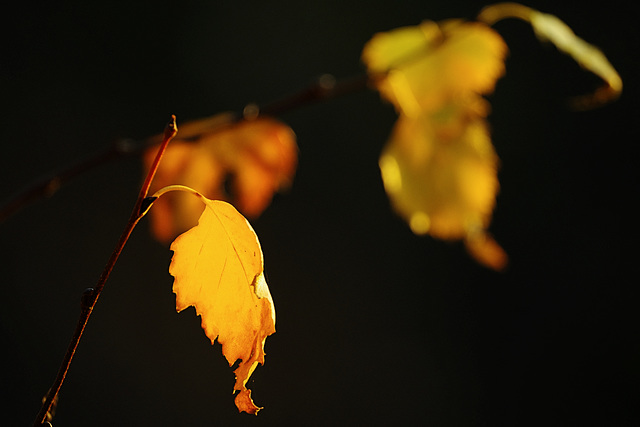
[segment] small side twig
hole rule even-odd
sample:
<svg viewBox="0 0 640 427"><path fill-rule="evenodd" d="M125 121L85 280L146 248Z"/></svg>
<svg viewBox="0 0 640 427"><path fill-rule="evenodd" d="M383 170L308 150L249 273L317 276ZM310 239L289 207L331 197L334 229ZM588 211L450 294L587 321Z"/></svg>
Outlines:
<svg viewBox="0 0 640 427"><path fill-rule="evenodd" d="M58 173L52 175L37 182L8 201L0 210L0 223L4 221L21 209L41 198L49 197L56 193L62 185L82 174L110 162L140 151L143 145L134 141L128 140L119 140L114 143L106 150L91 157L72 165Z"/></svg>
<svg viewBox="0 0 640 427"><path fill-rule="evenodd" d="M130 217L95 287L85 290L82 296L81 313L76 328L61 365L56 378L47 395L33 425L35 427L39 427L43 425L65 379L76 350L88 321L108 278L133 230L146 211L142 209L144 201L147 196L150 186L160 161L169 142L178 133L174 115L166 127L160 147L153 163L140 190Z"/></svg>
<svg viewBox="0 0 640 427"><path fill-rule="evenodd" d="M139 154L142 150L155 143L155 138L149 138L142 141L121 140L115 143L105 151L71 166L36 183L11 199L0 208L0 224L4 221L28 205L42 198L52 196L64 184L84 173L102 165L132 155ZM236 115L238 121L244 118L254 118L259 115L267 115L276 116L301 107L363 90L367 87L369 79L367 75L362 75L349 79L338 81L331 75L325 74L307 88L288 97L267 104L262 107L246 108L244 114Z"/></svg>

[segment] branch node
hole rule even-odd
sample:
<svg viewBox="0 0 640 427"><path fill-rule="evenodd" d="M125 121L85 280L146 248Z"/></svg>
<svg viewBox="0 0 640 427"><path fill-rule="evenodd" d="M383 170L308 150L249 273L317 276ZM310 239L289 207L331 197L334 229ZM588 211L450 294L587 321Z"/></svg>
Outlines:
<svg viewBox="0 0 640 427"><path fill-rule="evenodd" d="M61 185L61 181L59 177L53 177L44 185L43 189L43 193L45 197L50 197L52 196L60 189Z"/></svg>
<svg viewBox="0 0 640 427"><path fill-rule="evenodd" d="M260 109L258 105L254 103L249 103L244 107L243 112L243 118L246 120L254 120L258 117L260 113Z"/></svg>
<svg viewBox="0 0 640 427"><path fill-rule="evenodd" d="M84 290L81 297L81 309L84 310L90 309L93 305L95 300L95 292L94 288L89 287Z"/></svg>
<svg viewBox="0 0 640 427"><path fill-rule="evenodd" d="M149 196L145 198L144 198L141 203L138 215L140 216L138 217L143 217L149 209L153 203L158 197L154 196Z"/></svg>
<svg viewBox="0 0 640 427"><path fill-rule="evenodd" d="M114 150L119 154L124 155L131 154L137 151L139 143L133 139L127 138L116 140L113 144Z"/></svg>
<svg viewBox="0 0 640 427"><path fill-rule="evenodd" d="M318 79L318 86L322 92L330 92L335 89L336 83L336 78L331 74L322 74Z"/></svg>
<svg viewBox="0 0 640 427"><path fill-rule="evenodd" d="M176 135L178 131L176 121L176 116L171 114L170 119L165 128L164 135L165 140L167 140L171 139Z"/></svg>

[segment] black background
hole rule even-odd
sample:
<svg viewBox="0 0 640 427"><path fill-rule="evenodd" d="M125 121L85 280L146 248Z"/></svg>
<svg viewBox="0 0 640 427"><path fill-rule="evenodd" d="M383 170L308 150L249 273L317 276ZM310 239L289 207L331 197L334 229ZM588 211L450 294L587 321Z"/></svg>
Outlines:
<svg viewBox="0 0 640 427"><path fill-rule="evenodd" d="M600 82L550 46L540 44L523 21L506 21L495 25L510 47L506 74L490 99L494 145L501 159L501 186L491 230L510 255L510 268L502 275L477 266L460 245L416 236L391 211L379 177L377 158L396 117L372 90L289 112L281 117L297 134L300 150L299 169L293 186L252 223L262 242L268 279L277 310L277 333L266 341L267 360L248 383L257 404L266 407L257 417L237 413L232 397L233 377L217 346L211 347L192 309L177 315L168 268L171 252L151 238L146 220L135 230L92 316L61 395L54 426L173 425L430 425L434 426L561 425L637 425L640 370L635 259L637 226L638 58L637 6L618 0L605 2L530 1L527 5L559 16L582 37L602 48L623 78L626 88L618 103L580 114L565 108L566 98L593 90ZM8 200L31 182L104 149L119 137L143 138L161 131L170 113L182 122L228 110L240 111L248 102L266 103L304 88L325 72L342 79L364 72L358 56L372 34L430 19L472 18L485 2L359 1L309 2L21 2L3 14L1 199ZM0 425L30 425L54 377L76 322L81 291L95 283L127 219L142 179L139 158L128 158L87 172L50 198L29 206L0 225L0 245L2 352Z"/></svg>

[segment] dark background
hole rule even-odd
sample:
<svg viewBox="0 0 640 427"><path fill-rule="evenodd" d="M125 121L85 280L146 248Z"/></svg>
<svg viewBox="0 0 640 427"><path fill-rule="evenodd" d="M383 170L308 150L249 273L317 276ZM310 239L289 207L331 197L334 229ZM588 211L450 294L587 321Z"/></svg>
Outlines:
<svg viewBox="0 0 640 427"><path fill-rule="evenodd" d="M294 186L253 223L264 250L267 276L277 311L277 333L266 341L267 359L249 381L256 403L266 408L256 417L237 413L232 397L233 377L217 346L211 347L192 309L176 315L168 268L171 252L151 238L145 219L135 231L100 298L61 393L54 426L175 425L429 425L433 426L598 425L638 425L640 370L636 275L637 233L638 58L637 5L618 0L605 2L529 1L527 5L559 16L583 38L601 47L623 78L626 89L618 102L594 111L576 113L565 108L566 98L593 90L600 82L550 46L540 45L525 22L505 20L496 26L510 47L506 74L490 99L494 143L501 160L501 186L491 230L510 255L511 265L502 275L477 266L460 245L416 236L391 211L379 177L377 158L396 117L372 90L293 111L281 116L298 134L300 161ZM5 201L37 179L103 150L120 137L143 138L161 131L170 113L182 122L228 110L239 111L248 102L266 103L303 89L325 72L340 79L363 73L359 52L372 34L428 19L473 18L484 1L358 1L307 2L20 2L4 12L1 67L2 133L0 200ZM30 205L0 225L0 248L2 349L0 426L30 425L54 378L76 322L81 291L95 283L130 213L142 176L139 158L128 158L85 173L49 199Z"/></svg>

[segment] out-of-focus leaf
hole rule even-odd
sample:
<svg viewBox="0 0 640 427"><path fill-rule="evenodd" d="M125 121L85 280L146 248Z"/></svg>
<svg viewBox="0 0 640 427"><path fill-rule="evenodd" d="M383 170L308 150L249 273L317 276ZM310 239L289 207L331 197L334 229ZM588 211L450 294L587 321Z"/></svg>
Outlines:
<svg viewBox="0 0 640 427"><path fill-rule="evenodd" d="M441 239L464 239L470 252L480 263L499 270L505 266L507 258L504 252L485 231L489 224L499 186L497 176L498 158L491 143L486 123L482 118L465 115L463 108L450 113L449 124L431 116L426 116L418 120L402 116L398 119L388 143L382 152L379 163L385 188L395 209L407 222L415 234L428 234ZM479 242L494 242L480 245Z"/></svg>
<svg viewBox="0 0 640 427"><path fill-rule="evenodd" d="M597 90L593 94L579 97L574 100L574 108L590 108L611 101L620 95L623 85L620 76L604 55L602 51L578 37L574 33L566 24L554 15L547 14L516 3L500 3L488 6L482 10L478 17L481 21L491 24L506 18L519 18L530 23L539 39L553 43L559 50L569 55L585 69L595 74L604 80L605 86Z"/></svg>
<svg viewBox="0 0 640 427"><path fill-rule="evenodd" d="M399 118L379 161L385 188L395 209L417 234L427 234L444 239L463 239L470 254L481 263L493 269L502 269L507 261L506 254L487 232L499 186L496 172L498 160L491 143L485 119L489 112L489 106L480 95L492 93L496 81L504 72L504 59L507 49L503 40L489 25L508 17L516 17L530 22L539 38L552 42L562 51L572 56L579 64L602 78L607 85L591 96L579 98L574 105L583 109L619 96L623 82L600 50L578 38L569 27L557 18L515 3L501 3L484 8L475 23L453 20L437 23L426 21L415 27L406 27L375 35L364 47L362 55L372 81L383 97L396 106Z"/></svg>
<svg viewBox="0 0 640 427"><path fill-rule="evenodd" d="M274 119L264 118L234 122L230 114L224 114L181 126L179 137L168 146L153 183L151 192L168 185L179 184L194 188L208 198L229 201L248 217L258 217L271 201L274 192L290 186L297 164L297 147L294 133L289 127ZM157 202L151 213L152 232L159 240L168 242L181 232L194 225L202 210L201 204L193 198L178 194L168 194ZM145 165L150 164L155 147L151 147L145 155Z"/></svg>
<svg viewBox="0 0 640 427"><path fill-rule="evenodd" d="M471 23L458 20L451 20L438 23L426 21L415 27L406 27L375 35L364 47L362 57L372 76L383 75L375 79L377 88L383 96L397 107L398 112L411 117L415 117L425 111L432 112L441 108L442 104L449 103L452 98L466 97L468 93L487 93L493 90L496 81L504 72L503 58L506 52L506 46L500 36L487 25L480 23Z"/></svg>
<svg viewBox="0 0 640 427"><path fill-rule="evenodd" d="M500 36L485 24L452 20L441 23L425 22L416 27L409 27L375 35L364 48L363 59L376 86L384 97L396 106L399 118L381 155L379 163L385 188L395 209L416 234L428 234L441 239L464 239L470 253L481 263L495 269L502 269L506 263L506 254L487 232L498 189L497 171L498 159L491 143L485 119L489 112L489 104L479 95L493 91L496 81L504 72L504 58L507 49Z"/></svg>
<svg viewBox="0 0 640 427"><path fill-rule="evenodd" d="M239 392L236 398L236 405L240 411L256 414L260 408L253 403L250 390L245 387L247 382L258 363L264 364L264 346L266 337L275 332L275 308L263 273L263 256L257 236L245 218L232 206L226 202L209 200L193 191L189 192L196 194L205 207L197 226L178 236L170 247L174 252L169 271L175 278L173 288L176 295L176 309L181 311L190 306L194 306L197 314L201 316L203 329L212 343L217 339L230 366L240 359L238 367L234 372L236 376L234 390Z"/></svg>
<svg viewBox="0 0 640 427"><path fill-rule="evenodd" d="M380 163L385 188L399 213L405 218L415 233L420 234L428 233L436 237L446 239L464 239L468 226L485 227L489 223L498 185L496 170L498 160L490 141L487 128L483 119L467 117L468 122L464 126L454 125L447 130L431 117L419 121L400 116L395 126L389 142L382 152Z"/></svg>

